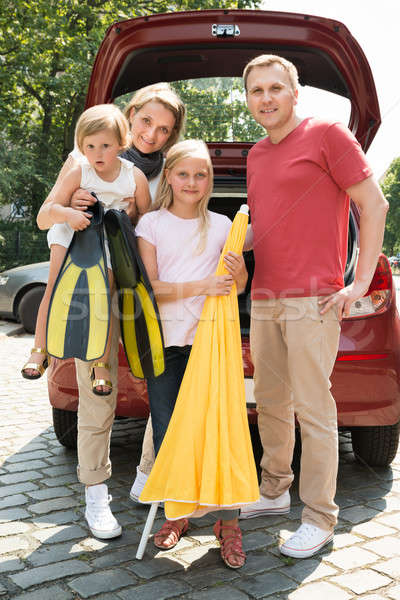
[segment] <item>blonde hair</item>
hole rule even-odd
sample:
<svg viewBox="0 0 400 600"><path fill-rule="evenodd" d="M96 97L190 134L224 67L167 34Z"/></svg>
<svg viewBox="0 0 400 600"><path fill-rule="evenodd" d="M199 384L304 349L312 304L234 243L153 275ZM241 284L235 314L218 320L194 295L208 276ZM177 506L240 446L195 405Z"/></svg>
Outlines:
<svg viewBox="0 0 400 600"><path fill-rule="evenodd" d="M213 168L209 152L206 144L202 140L189 139L178 143L171 147L167 153L164 167L160 181L158 186L153 210L157 210L163 208L167 209L173 204L173 194L172 189L166 178L166 172L172 169L181 161L188 158L200 158L206 160L208 175L208 185L204 195L201 199L198 205L198 217L200 218L199 229L200 239L197 251L199 254L204 251L207 237L207 232L209 221L207 206L213 189Z"/></svg>
<svg viewBox="0 0 400 600"><path fill-rule="evenodd" d="M129 124L127 120L121 111L116 105L110 104L100 104L92 107L84 111L79 118L75 130L75 135L76 145L83 154L83 144L84 138L104 130L109 130L113 132L118 140L118 144L124 149L128 148L131 143Z"/></svg>
<svg viewBox="0 0 400 600"><path fill-rule="evenodd" d="M175 120L174 126L170 136L161 151L166 151L178 141L183 131L185 123L185 114L186 112L185 105L168 83L161 82L144 87L135 92L131 99L124 109L124 114L129 122L132 108L137 112L146 104L153 101L161 103L164 107L172 112Z"/></svg>
<svg viewBox="0 0 400 600"><path fill-rule="evenodd" d="M244 86L247 93L247 80L251 70L255 67L268 67L274 64L278 64L287 72L293 92L297 91L298 85L298 73L294 64L282 57L270 54L265 54L254 58L247 64L243 72Z"/></svg>

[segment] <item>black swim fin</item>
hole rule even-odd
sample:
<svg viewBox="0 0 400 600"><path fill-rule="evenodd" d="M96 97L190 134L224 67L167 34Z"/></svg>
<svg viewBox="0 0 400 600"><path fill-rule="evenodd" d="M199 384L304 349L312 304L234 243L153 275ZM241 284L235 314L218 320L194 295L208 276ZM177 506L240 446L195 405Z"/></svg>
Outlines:
<svg viewBox="0 0 400 600"><path fill-rule="evenodd" d="M98 201L89 208L92 215L90 225L84 230L75 232L54 286L50 301L47 320L46 347L49 354L57 358L64 359L73 357L86 361L92 361L104 356L109 331L110 315L110 294L105 253L103 220L104 212L102 204Z"/></svg>
<svg viewBox="0 0 400 600"><path fill-rule="evenodd" d="M127 360L132 373L135 377L146 378L160 375L165 369L164 344L159 313L152 288L138 250L133 226L130 221L125 211L110 209L105 215L104 221L108 239L113 270L119 297L120 323L121 335Z"/></svg>

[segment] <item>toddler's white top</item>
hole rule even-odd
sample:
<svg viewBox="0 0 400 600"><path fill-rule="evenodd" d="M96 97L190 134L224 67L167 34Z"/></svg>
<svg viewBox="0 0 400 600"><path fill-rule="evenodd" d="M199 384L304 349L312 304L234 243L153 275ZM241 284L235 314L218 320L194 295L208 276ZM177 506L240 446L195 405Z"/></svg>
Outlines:
<svg viewBox="0 0 400 600"><path fill-rule="evenodd" d="M154 203L158 186L160 181L163 169L163 167L160 172L153 178L148 180L150 194L152 203ZM85 156L80 152L78 148L74 148L74 150L70 152L69 156L70 156L76 161L80 163L86 160ZM163 166L165 163L165 158L163 161Z"/></svg>
<svg viewBox="0 0 400 600"><path fill-rule="evenodd" d="M81 172L81 179L80 188L96 193L99 200L104 206L105 212L110 209L126 209L129 203L125 198L134 196L136 186L133 174L133 163L125 159L118 157L121 166L119 174L114 180L110 182L103 180L85 158L81 155L85 159L80 162ZM47 236L48 245L57 244L68 247L72 239L74 231L67 223L59 223L52 226L49 230Z"/></svg>

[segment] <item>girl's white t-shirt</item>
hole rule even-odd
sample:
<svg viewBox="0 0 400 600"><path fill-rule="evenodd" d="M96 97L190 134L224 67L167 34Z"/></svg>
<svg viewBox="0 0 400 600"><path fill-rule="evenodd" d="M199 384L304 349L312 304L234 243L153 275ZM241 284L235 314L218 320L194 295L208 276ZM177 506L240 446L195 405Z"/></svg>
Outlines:
<svg viewBox="0 0 400 600"><path fill-rule="evenodd" d="M208 211L209 223L205 248L202 253L197 252L200 238L199 229L199 219L183 219L174 215L164 208L144 214L136 228L136 235L155 246L157 259L158 277L160 281L177 283L200 280L210 276L215 272L220 256L232 223L227 216ZM165 302L158 300L158 304L162 324L165 346L179 346L192 345L206 296L202 295Z"/></svg>

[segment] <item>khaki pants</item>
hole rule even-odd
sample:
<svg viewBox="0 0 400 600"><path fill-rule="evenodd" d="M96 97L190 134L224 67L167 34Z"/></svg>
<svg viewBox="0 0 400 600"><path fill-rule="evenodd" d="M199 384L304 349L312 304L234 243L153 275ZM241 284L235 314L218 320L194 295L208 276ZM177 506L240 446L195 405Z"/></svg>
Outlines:
<svg viewBox="0 0 400 600"><path fill-rule="evenodd" d="M153 466L155 459L154 447L153 440L153 432L152 425L151 416L149 416L146 427L142 444L142 451L140 460L139 469L143 474L149 475Z"/></svg>
<svg viewBox="0 0 400 600"><path fill-rule="evenodd" d="M338 462L338 441L336 404L330 392L330 377L337 353L340 329L336 312L333 308L321 317L317 297L284 299L252 300L250 340L252 359L255 368L254 379L254 392L257 405L259 434L263 445L261 494L270 498L276 498L288 490L293 480L291 465L294 446L294 416L296 415L300 426L302 445L299 494L305 505L302 520L314 524L323 529L332 531L337 521L338 508L334 501Z"/></svg>
<svg viewBox="0 0 400 600"><path fill-rule="evenodd" d="M111 367L110 376L113 386L112 393L107 396L99 396L93 393L91 385L90 372L92 363L75 359L77 381L79 390L78 423L78 465L77 469L78 479L86 485L95 485L103 482L111 476L110 447L110 440L117 399L118 369L119 323L117 318L112 314L113 322L109 361Z"/></svg>

